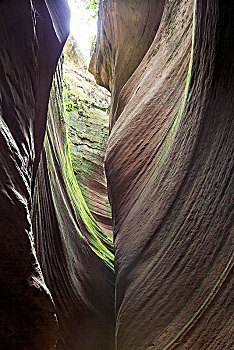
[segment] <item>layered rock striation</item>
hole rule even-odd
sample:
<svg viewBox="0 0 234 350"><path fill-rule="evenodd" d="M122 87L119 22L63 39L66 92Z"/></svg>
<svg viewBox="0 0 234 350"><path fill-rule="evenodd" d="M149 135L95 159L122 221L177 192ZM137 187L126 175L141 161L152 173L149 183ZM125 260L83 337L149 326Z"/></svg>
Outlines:
<svg viewBox="0 0 234 350"><path fill-rule="evenodd" d="M0 58L1 109L0 154L1 160L0 183L0 231L2 235L0 279L1 283L0 294L0 348L10 350L20 349L25 350L76 349L114 349L114 283L112 241L98 224L89 209L83 196L74 174L70 157L64 118L63 99L62 60L57 64L69 31L69 11L67 3L63 1L56 3L49 1L24 1L20 3L14 0L0 3L0 40L2 47Z"/></svg>
<svg viewBox="0 0 234 350"><path fill-rule="evenodd" d="M73 37L71 35L65 46L64 53L64 81L65 119L67 127L68 144L74 171L76 178L85 200L91 212L106 232L106 233L112 241L112 231L111 210L108 199L106 177L104 171L104 159L107 141L109 134L109 118L108 113L110 102L110 95L107 90L97 85L93 77L87 70L84 59Z"/></svg>
<svg viewBox="0 0 234 350"><path fill-rule="evenodd" d="M129 0L127 5L125 1L100 1L99 8L98 38L90 64L89 69L94 75L98 84L112 92L112 111L110 123L111 128L116 120L114 111L118 103L119 93L126 82L140 63L152 42L158 29L162 14L165 0L150 0L147 2L139 0Z"/></svg>
<svg viewBox="0 0 234 350"><path fill-rule="evenodd" d="M95 219L90 211L74 174L70 157L64 117L62 89L62 62L60 62L55 75L50 97L46 135L35 182L35 188L33 202L33 230L37 255L45 281L52 295L58 320L59 329L57 349L63 350L67 349L71 350L81 349L86 350L113 349L114 345L114 281L112 243Z"/></svg>
<svg viewBox="0 0 234 350"><path fill-rule="evenodd" d="M89 69L95 75L97 82L111 91L112 97L110 123L111 130L105 157L108 190L111 203L114 235L114 255L112 242L104 224L105 218L104 192L100 191L103 175L101 171L104 148L100 147L100 159L90 152L84 163L78 163L82 170L74 173L76 157L71 157L74 141L84 124L83 115L78 124L72 119L67 135L62 96L63 58L59 59L69 31L69 10L66 1L37 0L31 1L1 0L0 5L0 169L0 231L1 235L0 260L0 348L4 350L92 350L231 349L233 342L232 323L233 213L233 56L231 2L214 0L116 1L100 1L98 39ZM81 74L70 88L79 91L80 97L86 90L78 86L87 79ZM86 146L80 141L75 145L79 154L87 155L87 145L94 144L86 139ZM96 135L84 128L82 136L100 137L98 125ZM73 98L72 113L80 108L78 100ZM90 169L86 167L89 156L95 158ZM97 184L91 177L86 183L90 170L97 179ZM93 114L89 119L95 126L97 122ZM72 54L77 50L73 43L70 47Z"/></svg>
<svg viewBox="0 0 234 350"><path fill-rule="evenodd" d="M102 3L99 14L100 27L95 54L90 67L98 82L111 88L113 97L111 123L112 129L108 143L105 164L113 216L116 277L116 350L155 349L231 349L233 338L231 332L231 299L233 256L232 244L233 232L232 180L233 176L233 75L232 65L233 49L231 42L232 32L230 8L230 2L208 1L165 1L162 18L156 34L149 36L146 42L144 35L151 31L136 30L136 21L125 14L133 8L120 1ZM154 11L153 19L160 18L163 2L154 1L154 10L151 3L131 1L135 13L139 13L139 18L145 18L143 13ZM120 30L123 39L134 34L134 44L144 40L145 45L136 45L132 52L142 50L140 55L131 55L128 50L128 41L121 40L118 34ZM130 59L137 59L131 72L126 68L126 75L119 73ZM151 22L151 29L157 24Z"/></svg>
<svg viewBox="0 0 234 350"><path fill-rule="evenodd" d="M1 45L0 60L0 159L1 163L0 174L0 228L1 238L0 259L1 263L0 276L0 345L1 349L35 349L42 350L55 349L58 327L51 295L45 283L36 255L30 213L32 205L32 197L33 185L43 144L47 115L49 95L54 72L65 41L69 31L69 9L66 1L61 1L56 5L51 1L8 1L2 0L0 4L0 41Z"/></svg>

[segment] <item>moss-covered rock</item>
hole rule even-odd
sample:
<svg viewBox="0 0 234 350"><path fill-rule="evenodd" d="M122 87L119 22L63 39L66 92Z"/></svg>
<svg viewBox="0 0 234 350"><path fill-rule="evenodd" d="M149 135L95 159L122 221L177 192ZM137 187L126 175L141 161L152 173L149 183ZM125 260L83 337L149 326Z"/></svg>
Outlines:
<svg viewBox="0 0 234 350"><path fill-rule="evenodd" d="M65 117L67 128L68 143L73 169L85 200L89 208L101 226L107 231L109 236L112 237L111 230L111 211L108 199L106 181L104 170L104 156L109 133L108 128L109 118L108 113L110 102L110 96L107 90L97 85L93 77L87 70L84 58L72 36L68 41L65 50L64 79L64 89Z"/></svg>

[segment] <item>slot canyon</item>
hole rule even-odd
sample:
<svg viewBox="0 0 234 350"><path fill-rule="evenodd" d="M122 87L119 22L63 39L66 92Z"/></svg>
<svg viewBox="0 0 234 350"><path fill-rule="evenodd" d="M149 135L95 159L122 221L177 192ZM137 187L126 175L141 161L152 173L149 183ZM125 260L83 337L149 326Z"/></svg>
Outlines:
<svg viewBox="0 0 234 350"><path fill-rule="evenodd" d="M66 0L0 0L0 208L0 350L232 350L234 342L233 321L233 112L234 108L233 39L233 2L227 0L99 0L98 29L88 70L76 72L82 60L70 32L70 9Z"/></svg>

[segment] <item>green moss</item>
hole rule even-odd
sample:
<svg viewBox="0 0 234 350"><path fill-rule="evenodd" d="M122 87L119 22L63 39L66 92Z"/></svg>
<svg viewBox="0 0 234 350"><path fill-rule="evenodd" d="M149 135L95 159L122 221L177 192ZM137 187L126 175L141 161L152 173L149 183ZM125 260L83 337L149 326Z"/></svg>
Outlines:
<svg viewBox="0 0 234 350"><path fill-rule="evenodd" d="M183 114L188 95L191 78L192 67L193 61L194 49L195 27L195 22L196 0L194 0L193 17L192 39L191 51L190 56L190 60L188 70L184 92L183 97L179 106L171 119L172 123L169 123L169 131L165 143L155 167L158 171L160 169L165 160L169 150L172 143L172 140L175 134L179 127L182 115ZM174 81L179 74L181 70L182 66L179 71L177 73L173 80Z"/></svg>
<svg viewBox="0 0 234 350"><path fill-rule="evenodd" d="M76 146L67 136L67 131L66 124L71 111L79 115L80 110L85 110L79 105L66 85L64 88L64 100L65 114L64 116L63 100L59 84L61 80L59 76L55 76L54 83L52 88L48 114L49 114L49 120L44 144L46 152L47 168L53 203L59 227L63 236L66 228L66 222L72 223L71 227L74 227L74 235L78 235L88 243L90 247L111 270L114 270L113 262L114 258L112 251L112 240L108 237L108 233L100 227L95 219L92 215L82 193L74 173L72 165L75 164L76 170L81 173L83 164L81 159L75 157L71 150ZM73 247L68 239L64 235L63 238L66 241L67 249L72 258ZM90 143L97 142L91 132L90 137ZM90 156L88 151L82 153L87 156ZM83 120L87 117L80 115ZM61 214L61 204L63 208L63 212ZM85 230L81 228L85 225Z"/></svg>

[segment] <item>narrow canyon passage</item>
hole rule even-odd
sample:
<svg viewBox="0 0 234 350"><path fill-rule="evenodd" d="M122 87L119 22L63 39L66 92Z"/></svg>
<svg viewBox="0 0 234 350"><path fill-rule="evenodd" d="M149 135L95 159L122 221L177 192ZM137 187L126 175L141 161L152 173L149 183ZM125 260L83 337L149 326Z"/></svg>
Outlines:
<svg viewBox="0 0 234 350"><path fill-rule="evenodd" d="M171 349L194 350L231 350L234 339L232 328L233 302L231 291L233 287L233 75L233 33L231 1L205 0L123 0L83 1L98 10L98 33L94 44L88 73L74 38L69 35L70 10L66 0L1 0L0 5L0 230L2 238L0 252L0 350L158 350Z"/></svg>

